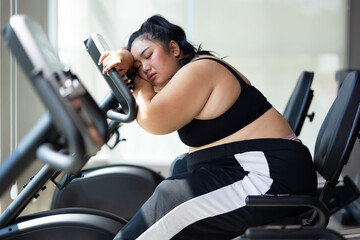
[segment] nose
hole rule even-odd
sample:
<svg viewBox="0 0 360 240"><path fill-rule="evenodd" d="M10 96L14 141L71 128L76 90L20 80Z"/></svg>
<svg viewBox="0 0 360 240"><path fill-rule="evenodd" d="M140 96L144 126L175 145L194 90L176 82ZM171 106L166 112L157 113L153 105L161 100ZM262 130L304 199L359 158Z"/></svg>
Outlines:
<svg viewBox="0 0 360 240"><path fill-rule="evenodd" d="M146 62L144 62L142 67L144 72L146 73L146 72L150 70L150 65Z"/></svg>

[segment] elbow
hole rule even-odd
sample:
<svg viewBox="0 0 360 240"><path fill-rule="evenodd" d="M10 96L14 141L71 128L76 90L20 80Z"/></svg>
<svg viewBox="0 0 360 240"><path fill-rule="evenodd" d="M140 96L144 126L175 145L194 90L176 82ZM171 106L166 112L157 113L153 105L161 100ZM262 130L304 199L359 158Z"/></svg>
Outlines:
<svg viewBox="0 0 360 240"><path fill-rule="evenodd" d="M176 129L172 130L168 129L165 129L165 128L161 126L142 124L138 122L141 127L146 131L152 134L157 135L164 135L169 134L175 131L176 131Z"/></svg>
<svg viewBox="0 0 360 240"><path fill-rule="evenodd" d="M137 119L136 119L139 125L146 131L152 134L157 135L164 135L169 134L177 130L177 129L173 127L168 124L162 122L154 119L144 118L138 115Z"/></svg>
<svg viewBox="0 0 360 240"><path fill-rule="evenodd" d="M147 131L152 134L157 135L166 135L171 133L175 131L164 131L162 128L161 130L155 129L148 129Z"/></svg>

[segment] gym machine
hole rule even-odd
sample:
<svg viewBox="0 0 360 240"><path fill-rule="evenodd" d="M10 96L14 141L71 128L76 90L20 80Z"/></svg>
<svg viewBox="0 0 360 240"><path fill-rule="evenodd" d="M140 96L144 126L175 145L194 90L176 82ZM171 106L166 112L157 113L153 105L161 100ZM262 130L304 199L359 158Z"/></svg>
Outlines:
<svg viewBox="0 0 360 240"><path fill-rule="evenodd" d="M71 178L64 176L59 182L66 182L66 188L59 187L55 191L52 202L51 207L53 209L73 207L83 207L103 210L113 213L126 219L130 219L135 213L152 194L156 187L165 178L158 173L148 168L140 166L128 164L113 164L83 170ZM111 49L100 34L91 34L89 38L84 41L86 49L111 90L110 95L114 96L115 101L104 113L114 124L119 123L128 122L134 118L122 113L130 111L124 99L128 98L132 99L124 94L131 94L126 84L131 82L126 76L120 77L115 69L110 69L106 75L102 74L103 66L97 64L102 53ZM117 127L113 132L117 135L113 148L118 144L120 139Z"/></svg>
<svg viewBox="0 0 360 240"><path fill-rule="evenodd" d="M4 240L17 239L101 239L112 239L121 228L126 224L126 220L114 214L100 210L81 208L60 209L46 211L26 216L18 217L29 202L42 190L44 185L63 171L70 178L79 172L91 156L95 155L108 139L118 123L107 123L103 111L113 106L117 100L110 93L101 104L101 110L76 75L62 65L46 36L38 24L25 15L16 15L11 17L9 23L3 31L6 46L10 49L34 88L49 111L36 124L21 141L13 152L5 159L0 168L0 196L32 161L38 159L45 163L42 168L26 186L0 217L0 239ZM124 82L126 93L122 94L123 103L127 105L126 111L120 114L130 122L136 117L136 104Z"/></svg>

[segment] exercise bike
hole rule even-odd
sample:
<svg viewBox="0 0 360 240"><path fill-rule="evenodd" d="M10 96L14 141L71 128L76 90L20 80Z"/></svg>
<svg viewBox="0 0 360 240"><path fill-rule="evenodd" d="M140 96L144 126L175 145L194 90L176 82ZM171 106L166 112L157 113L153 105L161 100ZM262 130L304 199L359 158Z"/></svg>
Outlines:
<svg viewBox="0 0 360 240"><path fill-rule="evenodd" d="M66 182L66 188L58 187L54 193L51 205L51 209L55 209L73 207L83 207L97 209L113 213L126 219L130 219L143 204L152 194L157 186L164 178L162 175L148 168L136 165L126 164L115 164L91 168L83 170L70 179L69 176L64 176L59 182ZM117 123L128 122L128 120L118 113L123 111L127 111L127 105L122 95L126 92L124 88L124 82L129 82L125 75L121 80L114 69L109 71L109 75L102 75L109 86L111 90L110 94L114 96L115 101L105 113L107 118ZM103 69L102 65L98 65L97 63L102 53L111 49L100 34L92 34L84 43L89 54L101 73ZM118 129L112 134L116 134L114 145L110 148L114 148L120 141ZM120 103L121 108L117 109Z"/></svg>
<svg viewBox="0 0 360 240"><path fill-rule="evenodd" d="M117 128L118 122L107 123L104 113L112 108L117 101L113 94L109 94L100 105L101 110L76 75L62 65L41 28L38 24L25 15L16 15L11 17L9 23L3 31L6 45L13 54L39 96L49 111L36 124L19 143L16 148L4 161L0 167L0 196L32 161L38 159L44 162L44 166L25 187L0 217L0 239L4 240L27 239L52 239L56 240L69 239L112 239L121 228L126 224L126 220L114 214L104 211L92 209L78 208L51 210L20 217L18 217L29 202L41 191L46 183L62 172L70 179L78 174L91 156L95 155L109 138L113 130ZM116 112L119 117L130 123L136 116L136 105L131 93L123 81L120 81L123 102L126 106L122 112ZM66 181L58 184L66 188ZM111 74L116 75L116 71Z"/></svg>

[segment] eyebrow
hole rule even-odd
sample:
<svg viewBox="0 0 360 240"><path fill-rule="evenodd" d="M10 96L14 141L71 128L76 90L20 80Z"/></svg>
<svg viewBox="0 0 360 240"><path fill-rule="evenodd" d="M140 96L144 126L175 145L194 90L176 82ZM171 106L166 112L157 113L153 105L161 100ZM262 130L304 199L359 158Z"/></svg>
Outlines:
<svg viewBox="0 0 360 240"><path fill-rule="evenodd" d="M146 47L140 54L141 57L145 52L145 51L149 49L149 47Z"/></svg>

